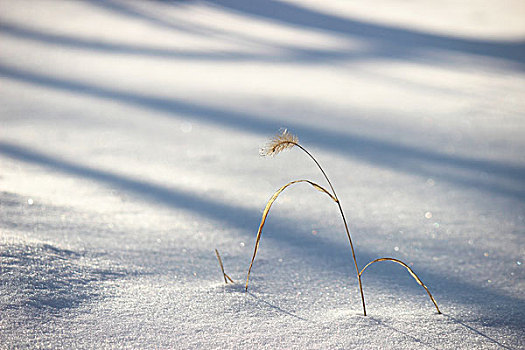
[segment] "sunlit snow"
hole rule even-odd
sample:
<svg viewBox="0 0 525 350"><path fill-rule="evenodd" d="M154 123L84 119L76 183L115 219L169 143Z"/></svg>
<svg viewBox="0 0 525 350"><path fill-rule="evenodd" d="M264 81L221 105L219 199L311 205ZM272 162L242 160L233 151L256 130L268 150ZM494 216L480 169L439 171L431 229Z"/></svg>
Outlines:
<svg viewBox="0 0 525 350"><path fill-rule="evenodd" d="M128 1L0 1L0 348L247 349L525 349L525 98L525 5L519 0L489 1L304 0ZM379 256L404 260L429 288L443 313L439 315L425 292L401 266L384 261L369 267L363 277L368 316L363 316L355 268L337 205L325 195L302 183L283 192L270 211L250 279L250 290L245 292L244 285L263 209L274 192L289 181L304 179L328 186L315 164L299 149L289 149L272 158L259 156L259 150L280 128L288 128L321 163L334 186L349 223L360 269ZM236 283L225 284L214 250L220 251L225 271Z"/></svg>

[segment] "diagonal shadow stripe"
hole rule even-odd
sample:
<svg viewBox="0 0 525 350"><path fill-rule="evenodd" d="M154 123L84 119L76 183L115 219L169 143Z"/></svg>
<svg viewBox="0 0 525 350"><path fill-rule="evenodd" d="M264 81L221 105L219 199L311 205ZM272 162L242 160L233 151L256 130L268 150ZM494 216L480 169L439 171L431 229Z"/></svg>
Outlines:
<svg viewBox="0 0 525 350"><path fill-rule="evenodd" d="M27 40L74 49L90 50L109 54L130 55L171 59L182 59L198 61L245 61L268 62L293 62L297 64L308 63L317 63L329 60L346 60L371 58L376 56L376 51L372 50L363 51L353 50L311 49L269 43L259 39L243 38L237 39L247 42L273 48L266 53L251 53L234 50L221 51L217 50L206 51L202 50L174 49L102 41L95 39L82 38L64 34L48 33L43 31L8 23L0 23L0 32L4 35ZM275 55L275 49L279 50L279 54ZM232 36L232 34L222 34Z"/></svg>
<svg viewBox="0 0 525 350"><path fill-rule="evenodd" d="M418 56L426 50L443 50L503 59L513 62L521 69L525 68L525 40L511 41L505 41L474 39L434 34L421 31L401 28L389 25L376 24L359 20L342 17L337 15L327 14L294 4L276 0L266 0L254 2L239 0L207 0L209 2L226 9L248 16L255 17L292 26L297 26L316 30L332 32L365 40L369 43L381 48L382 55L408 59L414 56Z"/></svg>
<svg viewBox="0 0 525 350"><path fill-rule="evenodd" d="M297 125L292 128L311 144L346 157L352 157L362 161L401 172L426 178L431 178L445 181L461 187L474 189L511 198L521 202L525 201L525 167L518 165L441 153L426 149L420 149L394 142L365 136L346 131L344 132L325 130L304 125ZM0 65L0 77L12 79L43 87L129 104L165 113L171 116L183 115L220 126L257 134L271 134L281 126L278 122L262 118L257 115L227 110L196 104L173 98L169 99L143 95L49 76ZM488 179L483 179L483 174L491 175Z"/></svg>
<svg viewBox="0 0 525 350"><path fill-rule="evenodd" d="M103 184L122 189L154 204L161 204L172 208L186 210L233 227L239 228L242 234L248 235L253 239L253 232L247 232L246 227L257 227L260 219L260 214L257 210L253 210L208 198L198 197L193 193L178 189L170 188L133 179L125 176L91 168L70 162L36 151L5 142L0 141L0 154L15 160L48 168L81 178L93 180ZM432 290L447 290L444 296L435 295L439 299L451 299L466 305L474 305L485 311L483 315L495 322L502 322L513 327L524 327L523 309L525 311L525 302L518 297L508 296L493 290L467 283L461 278L435 272L418 270L418 274ZM347 261L351 265L351 259L349 249L325 240L320 241L298 232L293 223L288 220L278 219L279 230L278 238L270 236L266 238L297 249L313 248L317 251L330 252L332 266L334 270L346 275L350 270L341 270L340 261ZM363 261L372 260L372 253L359 248L358 255L359 265L363 265ZM387 278L391 277L388 269L384 270L378 269L376 276ZM494 314L494 305L508 314L503 321L499 314ZM308 263L313 263L321 256L309 255ZM422 292L418 289L408 289L406 294Z"/></svg>
<svg viewBox="0 0 525 350"><path fill-rule="evenodd" d="M518 68L525 69L525 40L497 40L475 39L456 36L435 34L414 29L410 29L347 18L331 14L327 14L294 4L273 0L268 0L253 2L241 0L209 0L207 2L218 8L252 18L257 18L294 27L301 27L317 31L330 32L365 41L370 48L367 52L357 53L344 50L334 51L312 50L295 50L285 47L293 53L292 58L298 62L303 61L317 61L324 60L381 58L390 59L437 61L443 61L447 59L442 55L428 55L427 50L440 50L503 59L513 63ZM146 22L151 25L171 30L199 31L188 26L183 28L174 21L170 21L123 3L112 1L90 1L93 5L129 18ZM241 54L229 57L234 59L273 60L266 56L246 56ZM199 59L204 59L208 55L202 55ZM175 8L178 3L172 4Z"/></svg>
<svg viewBox="0 0 525 350"><path fill-rule="evenodd" d="M19 26L14 24L0 23L0 32L4 35L8 35L12 37L25 39L75 49L81 49L115 54L145 56L174 59L179 58L183 59L202 60L212 60L216 61L227 60L263 60L265 57L240 52L220 51L209 52L159 48L148 46L107 42L94 39L75 37L68 35L61 34L47 33L41 30L36 30Z"/></svg>

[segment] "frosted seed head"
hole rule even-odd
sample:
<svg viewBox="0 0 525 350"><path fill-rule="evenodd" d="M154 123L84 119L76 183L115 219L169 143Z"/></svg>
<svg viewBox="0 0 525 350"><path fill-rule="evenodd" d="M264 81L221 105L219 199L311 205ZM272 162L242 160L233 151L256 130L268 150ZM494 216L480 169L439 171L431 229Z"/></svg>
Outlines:
<svg viewBox="0 0 525 350"><path fill-rule="evenodd" d="M298 144L298 137L290 133L289 133L287 129L281 129L280 132L275 135L260 151L262 156L274 156L281 152L294 146Z"/></svg>

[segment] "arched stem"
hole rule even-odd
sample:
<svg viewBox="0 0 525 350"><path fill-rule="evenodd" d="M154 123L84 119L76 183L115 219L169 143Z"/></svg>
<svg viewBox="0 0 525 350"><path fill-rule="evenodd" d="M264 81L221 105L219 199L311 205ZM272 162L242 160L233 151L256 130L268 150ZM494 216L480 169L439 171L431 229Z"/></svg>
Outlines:
<svg viewBox="0 0 525 350"><path fill-rule="evenodd" d="M363 268L359 273L360 277L366 269L368 267L373 264L377 262L386 261L391 261L399 264L405 267L413 278L415 279L417 283L423 287L429 296L431 300L436 308L438 314L441 314L441 312L437 304L437 303L430 292L426 286L410 267L405 263L397 259L393 258L379 258L370 262L366 265Z"/></svg>
<svg viewBox="0 0 525 350"><path fill-rule="evenodd" d="M307 180L296 180L286 184L276 191L267 203L263 213L261 221L256 238L256 240L253 254L247 275L245 289L247 292L248 288L249 279L251 271L258 249L262 233L263 228L272 205L281 193L288 187L294 184L304 182L309 184L318 190L328 195L334 202L338 202L337 200L331 193L321 186L311 181Z"/></svg>

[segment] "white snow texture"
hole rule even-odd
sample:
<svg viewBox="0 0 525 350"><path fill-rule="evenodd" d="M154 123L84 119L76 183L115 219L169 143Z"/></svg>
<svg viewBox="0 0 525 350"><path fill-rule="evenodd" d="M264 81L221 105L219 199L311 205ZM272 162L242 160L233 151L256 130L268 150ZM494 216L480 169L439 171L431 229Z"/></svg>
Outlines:
<svg viewBox="0 0 525 350"><path fill-rule="evenodd" d="M90 349L525 349L525 3L521 0L429 1L383 0L361 1L340 0L78 1L0 1L0 348ZM259 157L258 150L282 127L298 135L301 144L317 158L333 184L349 223L359 268L377 257L391 257L405 261L430 289L443 313L439 315L425 292L401 266L386 261L370 266L362 277L368 314L364 317L355 268L339 210L331 198L303 183L287 188L275 202L266 223L247 292L243 289L262 212L271 194L290 180L307 179L329 188L316 164L296 146L274 157ZM213 249L219 249L226 272L236 283L225 284Z"/></svg>

